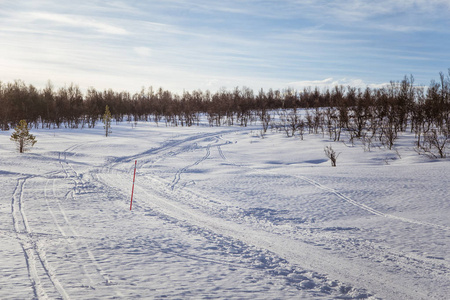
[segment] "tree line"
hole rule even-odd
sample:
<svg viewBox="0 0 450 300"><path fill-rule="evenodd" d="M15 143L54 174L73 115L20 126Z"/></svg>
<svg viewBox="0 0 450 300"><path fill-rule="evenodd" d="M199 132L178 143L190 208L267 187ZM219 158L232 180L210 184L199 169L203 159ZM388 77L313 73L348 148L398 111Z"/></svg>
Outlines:
<svg viewBox="0 0 450 300"><path fill-rule="evenodd" d="M245 87L228 90L224 89L214 92L197 90L179 95L160 88L155 91L152 87L133 94L125 91L119 92L108 89L102 92L90 87L85 94L74 84L56 89L50 82L42 89L38 89L19 80L9 83L0 83L0 130L8 130L19 124L20 120L26 120L30 126L46 128L92 128L101 121L107 105L115 122L130 121L152 121L170 126L187 126L198 125L200 115L206 115L210 126L237 125L242 126L261 121L264 134L270 128L284 131L289 136L299 135L302 137L305 130L309 132L327 132L333 140L340 141L342 131L350 136L351 141L356 138L369 141L378 138L390 148L399 133L408 127L417 134L417 146L421 147L434 134L437 140L450 133L450 68L447 74L439 73L439 80L432 80L428 87L414 85L414 76L406 76L400 81L391 81L389 85L381 88L361 88L338 86L321 90L317 88L306 88L300 91L289 89L282 90L254 91ZM298 108L308 108L306 116L301 116L298 112ZM278 124L274 122L274 111L278 114Z"/></svg>

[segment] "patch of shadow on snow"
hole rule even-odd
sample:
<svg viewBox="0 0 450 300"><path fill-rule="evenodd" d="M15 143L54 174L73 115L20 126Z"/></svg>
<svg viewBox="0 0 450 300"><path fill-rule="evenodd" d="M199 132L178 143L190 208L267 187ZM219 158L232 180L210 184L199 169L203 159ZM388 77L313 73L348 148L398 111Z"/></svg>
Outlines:
<svg viewBox="0 0 450 300"><path fill-rule="evenodd" d="M266 164L280 165L284 163L280 161L270 160L271 161L266 161Z"/></svg>
<svg viewBox="0 0 450 300"><path fill-rule="evenodd" d="M0 176L3 175L8 175L6 176L13 175L22 175L22 173L12 172L8 171L0 170Z"/></svg>
<svg viewBox="0 0 450 300"><path fill-rule="evenodd" d="M356 230L360 230L359 228L355 227L342 227L336 226L338 227L328 227L321 229L324 231L345 231Z"/></svg>
<svg viewBox="0 0 450 300"><path fill-rule="evenodd" d="M288 223L299 224L305 223L309 220L307 218L297 217L291 217L287 215L291 212L288 210L277 210L268 208L256 207L254 208L249 208L241 211L240 213L241 217L248 217L263 221L268 221L276 225Z"/></svg>
<svg viewBox="0 0 450 300"><path fill-rule="evenodd" d="M445 258L444 257L432 256L426 256L426 258L431 259L441 260L445 260Z"/></svg>
<svg viewBox="0 0 450 300"><path fill-rule="evenodd" d="M319 164L324 163L329 161L326 159L316 159L314 160L310 160L304 161L301 163L315 164Z"/></svg>

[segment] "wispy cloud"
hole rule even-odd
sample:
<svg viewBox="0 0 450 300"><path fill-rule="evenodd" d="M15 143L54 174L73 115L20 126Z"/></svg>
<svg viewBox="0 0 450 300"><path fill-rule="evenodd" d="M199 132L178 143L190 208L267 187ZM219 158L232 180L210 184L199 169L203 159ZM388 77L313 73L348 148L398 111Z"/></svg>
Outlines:
<svg viewBox="0 0 450 300"><path fill-rule="evenodd" d="M91 29L97 31L101 33L123 35L128 34L127 30L123 28L116 26L87 17L77 15L61 14L41 12L31 12L25 14L25 18L28 18L31 22L42 21L46 21L55 23L59 25L63 25L70 26L76 28L80 28Z"/></svg>
<svg viewBox="0 0 450 300"><path fill-rule="evenodd" d="M336 86L342 86L346 87L349 86L359 88L364 88L368 87L373 88L380 88L388 85L388 82L384 83L368 83L361 79L355 78L351 79L345 78L336 79L332 78L328 78L320 80L309 80L290 82L289 81L288 86L299 90L306 88L312 87L316 87L320 89L324 89L328 88L330 89Z"/></svg>

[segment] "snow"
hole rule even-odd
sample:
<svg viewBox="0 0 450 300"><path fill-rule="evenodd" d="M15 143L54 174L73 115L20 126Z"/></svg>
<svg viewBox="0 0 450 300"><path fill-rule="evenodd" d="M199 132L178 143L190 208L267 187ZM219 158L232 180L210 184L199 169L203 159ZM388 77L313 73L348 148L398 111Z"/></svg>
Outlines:
<svg viewBox="0 0 450 300"><path fill-rule="evenodd" d="M0 132L0 266L0 299L130 299L135 298L208 299L445 299L450 293L450 233L449 160L432 160L413 151L413 136L404 132L393 151L374 146L366 152L362 145L328 141L327 136L306 134L303 141L299 137L288 138L280 132L270 132L262 139L259 126L239 127L167 127L153 123L138 123L136 127L124 122L112 125L112 135L106 138L101 125L94 129L47 129L31 130L38 141L29 153L18 154L9 138L11 132ZM340 154L336 168L332 168L322 149L329 144ZM135 159L137 165L133 210L129 210Z"/></svg>

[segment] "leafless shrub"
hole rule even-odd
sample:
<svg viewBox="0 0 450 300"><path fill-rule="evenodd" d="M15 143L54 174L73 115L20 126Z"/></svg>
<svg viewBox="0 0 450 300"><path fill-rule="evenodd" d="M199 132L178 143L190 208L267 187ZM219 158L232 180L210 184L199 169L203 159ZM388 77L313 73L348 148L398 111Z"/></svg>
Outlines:
<svg viewBox="0 0 450 300"><path fill-rule="evenodd" d="M349 131L349 142L350 142L353 147L354 145L355 134L354 131Z"/></svg>
<svg viewBox="0 0 450 300"><path fill-rule="evenodd" d="M331 145L330 146L326 146L324 149L325 154L331 161L331 163L332 167L336 167L336 161L340 153L338 154L335 152Z"/></svg>
<svg viewBox="0 0 450 300"><path fill-rule="evenodd" d="M382 144L382 145L386 146L390 151L394 145L394 143L398 136L398 129L396 125L390 124L385 124L385 125L381 127L381 131L380 140Z"/></svg>
<svg viewBox="0 0 450 300"><path fill-rule="evenodd" d="M294 108L293 110L289 111L285 110L281 110L278 114L280 119L280 125L281 129L285 132L287 137L293 137L297 131L301 129L302 132L300 134L303 140L304 122L299 114L298 115L297 109Z"/></svg>
<svg viewBox="0 0 450 300"><path fill-rule="evenodd" d="M363 131L361 134L361 140L364 150L364 152L368 151L369 152L371 151L372 143L373 145L372 140L373 136L368 132L367 131Z"/></svg>
<svg viewBox="0 0 450 300"><path fill-rule="evenodd" d="M450 143L450 139L449 132L445 130L440 133L435 129L433 129L425 135L424 134L424 139L420 146L416 147L416 151L420 154L424 154L431 158L447 158L446 147Z"/></svg>
<svg viewBox="0 0 450 300"><path fill-rule="evenodd" d="M304 123L303 119L300 119L299 123L297 125L297 131L301 139L302 141L304 137L305 125L305 121Z"/></svg>
<svg viewBox="0 0 450 300"><path fill-rule="evenodd" d="M264 134L266 133L268 129L272 118L270 113L266 110L262 110L259 115L259 117L261 121L263 128L262 133Z"/></svg>

